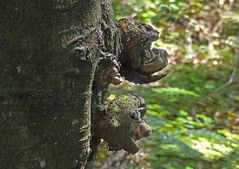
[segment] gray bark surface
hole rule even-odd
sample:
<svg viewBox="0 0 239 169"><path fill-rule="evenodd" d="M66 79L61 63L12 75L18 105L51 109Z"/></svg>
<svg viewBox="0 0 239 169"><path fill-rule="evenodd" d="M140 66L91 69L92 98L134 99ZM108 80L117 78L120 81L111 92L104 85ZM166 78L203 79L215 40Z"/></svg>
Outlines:
<svg viewBox="0 0 239 169"><path fill-rule="evenodd" d="M0 105L0 168L7 169L36 169L40 168L51 169L84 168L90 149L90 141L92 85L100 50L104 45L104 35L101 30L101 25L102 17L112 20L113 13L107 13L111 5L109 0L50 0L46 1L14 0L0 2ZM113 33L105 36L106 39L113 38ZM109 46L113 51L115 47ZM110 40L107 40L107 44L110 44ZM111 30L110 24L107 29ZM106 13L101 11L106 9Z"/></svg>
<svg viewBox="0 0 239 169"><path fill-rule="evenodd" d="M87 163L94 159L100 139L104 139L108 143L110 151L123 149L132 154L136 153L139 149L135 141L149 135L151 128L143 121L143 117L146 112L145 102L142 97L135 94L120 97L109 103L105 97L110 83L117 85L121 83L123 77L130 81L141 84L157 81L167 74L152 75L161 70L167 65L167 51L151 47L152 43L158 38L158 32L149 25L129 19L124 19L120 21L115 21L111 3L111 0L12 0L0 2L0 128L0 169L84 169Z"/></svg>

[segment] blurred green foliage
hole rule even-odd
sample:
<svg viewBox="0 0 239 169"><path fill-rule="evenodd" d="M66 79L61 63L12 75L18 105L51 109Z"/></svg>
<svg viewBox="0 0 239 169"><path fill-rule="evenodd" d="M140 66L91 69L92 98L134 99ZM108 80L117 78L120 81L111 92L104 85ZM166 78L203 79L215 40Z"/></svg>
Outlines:
<svg viewBox="0 0 239 169"><path fill-rule="evenodd" d="M132 160L127 161L126 168L151 169L239 169L239 72L238 68L239 56L239 2L231 0L187 0L183 1L179 0L113 0L113 5L117 20L126 17L133 17L141 21L146 22L152 25L161 32L161 38L153 45L167 49L170 55L170 63L167 68L168 76L158 83L139 87L131 87L130 84L123 84L117 91L110 94L109 99L113 99L117 95L130 92L137 92L144 96L148 104L148 111L145 119L153 128L152 135L140 143L146 156L137 155L130 157ZM143 160L134 160L137 156Z"/></svg>

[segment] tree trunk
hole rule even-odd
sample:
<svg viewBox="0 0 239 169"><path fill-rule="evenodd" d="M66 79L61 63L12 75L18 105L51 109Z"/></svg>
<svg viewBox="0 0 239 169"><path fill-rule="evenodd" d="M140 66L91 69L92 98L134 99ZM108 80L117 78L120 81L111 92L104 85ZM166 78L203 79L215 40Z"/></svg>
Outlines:
<svg viewBox="0 0 239 169"><path fill-rule="evenodd" d="M14 0L0 2L0 104L0 168L9 169L35 169L42 168L51 169L84 168L90 150L91 102L93 78L103 40L103 36L101 32L102 4L106 4L110 3L109 1L91 0L50 0L46 1Z"/></svg>
<svg viewBox="0 0 239 169"><path fill-rule="evenodd" d="M0 114L0 168L7 169L36 169L40 168L51 169L84 169L88 160L93 158L100 140L103 139L108 142L110 151L123 149L131 153L135 153L139 150L135 141L148 135L150 130L148 125L142 120L146 110L143 98L135 94L120 97L108 104L104 96L110 83L117 84L121 83L123 75L128 80L137 83L149 83L161 79L165 74L151 75L167 66L167 52L161 49L151 48L152 42L158 39L158 32L148 25L128 19L124 19L119 22L115 22L111 2L111 0L26 0L11 0L0 2Z"/></svg>

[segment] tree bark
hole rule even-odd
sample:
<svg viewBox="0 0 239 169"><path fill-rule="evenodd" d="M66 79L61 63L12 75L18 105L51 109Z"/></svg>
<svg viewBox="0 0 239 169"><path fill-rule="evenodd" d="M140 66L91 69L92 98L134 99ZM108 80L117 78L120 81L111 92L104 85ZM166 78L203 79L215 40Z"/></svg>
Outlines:
<svg viewBox="0 0 239 169"><path fill-rule="evenodd" d="M146 110L143 98L134 94L127 96L123 96L109 103L104 99L109 83L118 84L122 82L122 75L128 80L137 83L149 83L161 79L166 74L152 75L167 66L167 52L161 49L151 48L152 42L158 39L158 32L148 25L128 19L123 20L119 22L115 21L111 3L111 0L15 0L0 2L0 117L0 168L9 169L65 169L69 168L84 169L88 160L93 158L100 140L103 139L108 142L110 150L124 149L130 153L135 153L139 150L135 141L148 135L150 131L149 126L142 120Z"/></svg>
<svg viewBox="0 0 239 169"><path fill-rule="evenodd" d="M6 169L33 169L44 168L49 169L84 168L90 149L91 104L92 86L95 70L103 40L103 36L101 31L102 5L100 0L51 0L45 1L15 0L0 2L0 104L0 167Z"/></svg>

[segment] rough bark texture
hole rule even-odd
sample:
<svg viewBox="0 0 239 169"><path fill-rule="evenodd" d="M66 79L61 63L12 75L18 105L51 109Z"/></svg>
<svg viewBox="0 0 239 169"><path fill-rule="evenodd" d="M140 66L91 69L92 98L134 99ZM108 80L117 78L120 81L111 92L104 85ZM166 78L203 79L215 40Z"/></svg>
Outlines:
<svg viewBox="0 0 239 169"><path fill-rule="evenodd" d="M0 2L0 104L0 168L9 169L33 169L42 168L51 169L84 168L89 152L91 118L90 120L92 87L95 69L99 55L103 36L102 37L101 26L102 9L100 0L51 0L45 1L15 0Z"/></svg>
<svg viewBox="0 0 239 169"><path fill-rule="evenodd" d="M9 169L36 169L40 168L51 169L65 169L69 168L84 169L88 158L90 161L95 152L101 138L108 142L110 150L124 149L133 154L139 149L134 141L145 136L149 133L149 129L142 119L145 109L142 98L136 95L122 96L109 104L105 98L109 83L118 84L122 82L122 76L136 83L147 83L158 80L164 76L152 76L152 74L166 66L166 54L163 50L151 49L151 43L157 39L158 33L150 26L128 19L119 22L115 21L110 0L39 0L35 1L27 0L13 0L0 2L0 114L0 168ZM135 32L131 29L140 30Z"/></svg>

